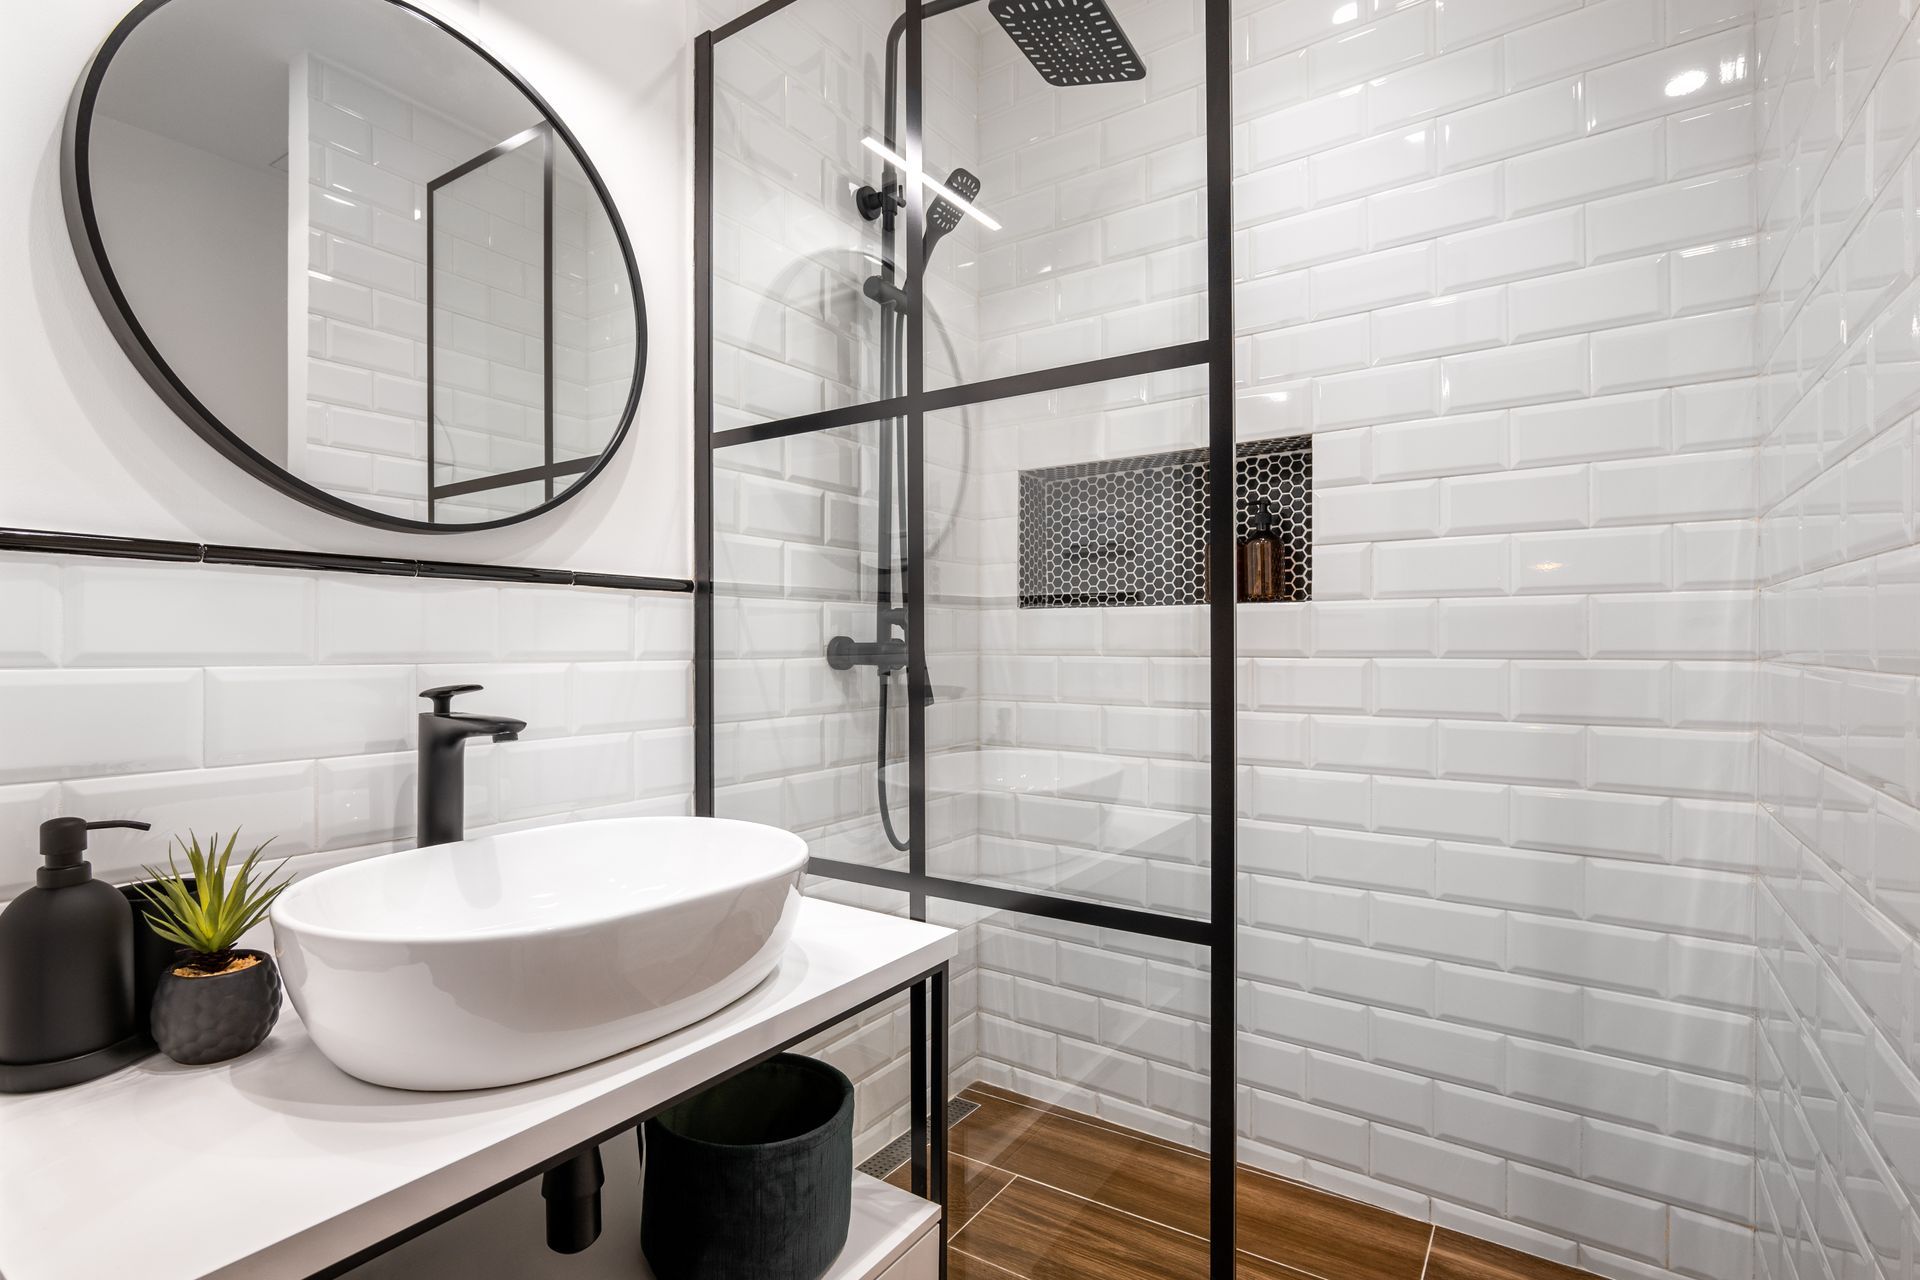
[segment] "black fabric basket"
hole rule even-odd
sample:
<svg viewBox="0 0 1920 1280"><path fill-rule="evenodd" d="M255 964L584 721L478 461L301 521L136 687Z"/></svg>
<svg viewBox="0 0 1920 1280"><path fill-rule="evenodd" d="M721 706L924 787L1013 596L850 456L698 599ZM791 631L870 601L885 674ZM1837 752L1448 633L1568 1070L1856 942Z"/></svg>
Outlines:
<svg viewBox="0 0 1920 1280"><path fill-rule="evenodd" d="M818 1280L844 1249L851 1221L854 1091L846 1075L823 1062L782 1053L646 1121L646 1166L643 1196L642 1249L659 1280Z"/></svg>

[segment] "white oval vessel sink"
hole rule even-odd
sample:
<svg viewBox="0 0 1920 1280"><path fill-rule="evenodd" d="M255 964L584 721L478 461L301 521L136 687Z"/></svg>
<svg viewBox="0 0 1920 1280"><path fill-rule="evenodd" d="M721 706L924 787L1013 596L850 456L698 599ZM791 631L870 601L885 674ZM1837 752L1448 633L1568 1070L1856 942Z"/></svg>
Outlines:
<svg viewBox="0 0 1920 1280"><path fill-rule="evenodd" d="M807 846L791 833L755 823L702 818L633 818L564 824L384 855L298 879L272 906L271 921L287 990L315 1045L341 1069L371 1083L415 1090L455 1090L513 1084L577 1067L681 1029L747 993L777 967L794 927Z"/></svg>

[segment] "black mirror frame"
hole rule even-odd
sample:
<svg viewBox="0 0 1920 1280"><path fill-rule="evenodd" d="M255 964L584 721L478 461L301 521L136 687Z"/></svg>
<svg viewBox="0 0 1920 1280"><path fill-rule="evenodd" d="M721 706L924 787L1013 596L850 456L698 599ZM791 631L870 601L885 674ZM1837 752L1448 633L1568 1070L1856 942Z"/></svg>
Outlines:
<svg viewBox="0 0 1920 1280"><path fill-rule="evenodd" d="M140 323L111 266L93 207L89 161L91 127L95 103L113 57L140 23L174 0L144 0L117 24L89 62L70 99L64 121L60 161L60 183L67 227L82 273L99 310L122 349L160 398L207 442L252 476L313 508L367 526L400 532L446 534L493 529L525 522L557 507L585 489L604 470L624 441L636 416L648 358L648 327L644 293L628 233L601 176L571 130L525 80L468 36L406 0L382 1L433 26L481 58L525 96L572 151L606 211L625 264L636 316L636 342L631 387L616 430L595 462L573 484L534 508L497 520L459 524L438 524L385 515L337 498L270 461L222 423L173 370Z"/></svg>

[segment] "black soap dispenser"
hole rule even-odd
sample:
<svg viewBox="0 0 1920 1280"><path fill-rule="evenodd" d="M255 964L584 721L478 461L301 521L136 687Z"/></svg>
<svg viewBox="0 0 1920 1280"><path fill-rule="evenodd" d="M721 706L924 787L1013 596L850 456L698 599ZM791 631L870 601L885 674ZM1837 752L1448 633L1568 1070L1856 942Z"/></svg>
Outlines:
<svg viewBox="0 0 1920 1280"><path fill-rule="evenodd" d="M35 886L21 893L0 915L0 1092L33 1092L94 1079L144 1055L148 1047L135 1019L134 919L129 899L113 886L94 880L85 855L90 830L105 828L149 829L149 824L132 820L93 822L63 816L40 824L40 854L45 864L36 872Z"/></svg>

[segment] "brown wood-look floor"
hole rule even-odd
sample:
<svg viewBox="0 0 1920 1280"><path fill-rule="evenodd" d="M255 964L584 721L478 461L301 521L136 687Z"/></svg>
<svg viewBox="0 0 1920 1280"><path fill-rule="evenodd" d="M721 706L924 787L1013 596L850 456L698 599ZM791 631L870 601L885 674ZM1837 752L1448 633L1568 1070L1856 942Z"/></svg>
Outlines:
<svg viewBox="0 0 1920 1280"><path fill-rule="evenodd" d="M1205 1280L1207 1272L1208 1165L1204 1154L981 1083L961 1091L980 1108L951 1129L949 1280ZM1238 1192L1239 1278L1246 1280L1582 1280L1584 1273L1241 1166ZM909 1174L903 1167L890 1180L905 1187Z"/></svg>

